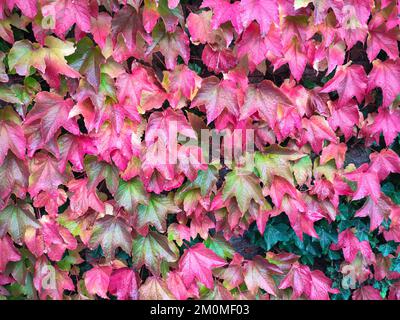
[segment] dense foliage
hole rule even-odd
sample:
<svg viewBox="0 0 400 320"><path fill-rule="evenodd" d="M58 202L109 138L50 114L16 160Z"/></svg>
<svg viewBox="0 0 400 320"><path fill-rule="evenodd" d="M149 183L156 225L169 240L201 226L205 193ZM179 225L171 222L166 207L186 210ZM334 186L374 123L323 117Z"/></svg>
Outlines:
<svg viewBox="0 0 400 320"><path fill-rule="evenodd" d="M400 164L399 151L400 113L399 2L395 0L203 0L0 0L0 297L6 299L359 299L400 299ZM223 134L218 156L208 161L209 149L200 143L205 128ZM175 163L162 161L159 150L177 154ZM173 139L171 130L176 125L179 139ZM226 153L243 149L230 160ZM235 140L233 130L244 135Z"/></svg>

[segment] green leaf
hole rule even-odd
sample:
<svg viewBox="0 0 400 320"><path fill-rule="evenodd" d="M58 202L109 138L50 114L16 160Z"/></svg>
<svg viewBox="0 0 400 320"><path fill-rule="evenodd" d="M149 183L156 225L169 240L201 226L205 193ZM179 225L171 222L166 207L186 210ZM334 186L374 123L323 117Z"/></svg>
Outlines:
<svg viewBox="0 0 400 320"><path fill-rule="evenodd" d="M285 224L280 223L276 225L272 224L267 225L264 234L264 239L266 246L266 250L270 250L274 245L280 241L286 241L290 239L289 232L289 226Z"/></svg>
<svg viewBox="0 0 400 320"><path fill-rule="evenodd" d="M99 183L105 178L107 188L113 196L118 189L119 181L119 173L117 168L102 161L98 162L97 158L93 156L85 156L85 165L86 173L88 176L88 188L96 188Z"/></svg>
<svg viewBox="0 0 400 320"><path fill-rule="evenodd" d="M118 102L116 94L116 90L114 81L109 75L105 73L101 73L100 76L99 94L104 94L104 96L108 97L111 99L112 103L116 103Z"/></svg>
<svg viewBox="0 0 400 320"><path fill-rule="evenodd" d="M166 221L168 213L176 213L180 211L180 208L175 205L173 199L173 194L169 192L168 196L151 195L147 205L141 204L138 207L137 228L142 228L148 225L152 225L160 232L166 232Z"/></svg>
<svg viewBox="0 0 400 320"><path fill-rule="evenodd" d="M300 152L279 146L274 145L269 147L265 149L265 152L256 152L254 160L255 162L255 170L257 174L261 179L264 184L268 186L272 183L273 176L276 175L280 176L284 178L290 182L293 182L293 176L290 161L295 161L305 156Z"/></svg>
<svg viewBox="0 0 400 320"><path fill-rule="evenodd" d="M80 256L78 251L70 251L69 254L65 255L61 261L57 262L58 267L62 270L66 271L70 271L72 266L76 264L78 264L82 262L82 260Z"/></svg>
<svg viewBox="0 0 400 320"><path fill-rule="evenodd" d="M210 193L213 187L217 181L217 171L214 166L209 166L207 170L202 170L198 172L198 175L193 183L193 184L199 186L201 191L201 195L204 196Z"/></svg>
<svg viewBox="0 0 400 320"><path fill-rule="evenodd" d="M36 219L31 205L18 202L18 205L11 205L7 206L4 210L0 212L0 237L4 236L7 231L10 234L14 242L22 244L23 239L25 232L28 227L39 228L40 226L39 222Z"/></svg>
<svg viewBox="0 0 400 320"><path fill-rule="evenodd" d="M104 253L106 260L109 261L113 259L115 255L115 250L119 247L125 251L125 252L130 253L132 244L132 237L130 232L130 228L124 219L118 216L108 215L96 221L89 243L89 247L95 249L99 245L100 245Z"/></svg>
<svg viewBox="0 0 400 320"><path fill-rule="evenodd" d="M378 248L379 252L381 252L384 257L385 255L385 257L392 253L393 253L397 250L397 246L398 246L394 241L390 241L386 243L379 246Z"/></svg>
<svg viewBox="0 0 400 320"><path fill-rule="evenodd" d="M328 256L330 260L338 260L342 258L340 252L338 251L329 250L328 252Z"/></svg>
<svg viewBox="0 0 400 320"><path fill-rule="evenodd" d="M338 235L336 230L330 225L325 221L322 221L320 225L315 225L315 229L319 237L321 249L325 252L329 249L329 246L333 243L337 243L338 239Z"/></svg>
<svg viewBox="0 0 400 320"><path fill-rule="evenodd" d="M120 206L124 207L126 211L130 213L134 213L138 204L144 204L144 205L148 204L148 196L140 179L135 178L128 181L123 181L125 180L120 179L119 184L117 191L115 195L115 199Z"/></svg>
<svg viewBox="0 0 400 320"><path fill-rule="evenodd" d="M293 172L296 180L299 185L302 185L307 182L307 181L310 177L312 174L312 162L310 156L305 156L297 161L292 167Z"/></svg>
<svg viewBox="0 0 400 320"><path fill-rule="evenodd" d="M398 256L390 261L392 262L391 264L390 271L399 272L400 274L400 256Z"/></svg>
<svg viewBox="0 0 400 320"><path fill-rule="evenodd" d="M260 205L263 204L265 200L263 196L259 180L253 173L243 169L236 168L227 174L224 187L222 193L224 201L231 197L235 197L241 212L245 213L249 208L252 199Z"/></svg>
<svg viewBox="0 0 400 320"><path fill-rule="evenodd" d="M86 80L97 90L100 84L100 68L102 63L104 63L104 59L98 46L95 46L91 39L87 37L85 37L79 41L75 53L69 56L67 60L71 66L85 76Z"/></svg>
<svg viewBox="0 0 400 320"><path fill-rule="evenodd" d="M150 231L146 237L140 236L133 241L133 245L132 256L133 263L137 269L144 265L154 274L160 274L161 270L161 261L165 261L171 263L177 261L179 256L179 251L173 241L169 241L167 237L156 232Z"/></svg>
<svg viewBox="0 0 400 320"><path fill-rule="evenodd" d="M232 258L235 251L231 245L222 237L221 236L217 236L215 237L208 237L204 242L205 246L213 251L219 256L225 259L230 258Z"/></svg>

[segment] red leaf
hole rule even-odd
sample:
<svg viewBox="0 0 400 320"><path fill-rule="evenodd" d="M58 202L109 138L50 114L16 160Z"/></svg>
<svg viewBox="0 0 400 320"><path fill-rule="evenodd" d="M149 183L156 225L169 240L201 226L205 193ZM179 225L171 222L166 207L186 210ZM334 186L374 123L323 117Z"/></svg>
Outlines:
<svg viewBox="0 0 400 320"><path fill-rule="evenodd" d="M120 300L138 300L138 284L137 275L135 271L129 268L121 268L112 272L109 282L109 287L108 289L111 294L116 296Z"/></svg>
<svg viewBox="0 0 400 320"><path fill-rule="evenodd" d="M256 20L260 26L261 32L261 36L263 37L267 34L272 23L279 24L278 3L272 0L242 0L240 3L241 12L240 13L241 19L245 28L254 20Z"/></svg>
<svg viewBox="0 0 400 320"><path fill-rule="evenodd" d="M173 294L169 291L165 282L162 278L155 276L151 276L146 279L145 283L140 286L139 291L139 300L173 300L174 298Z"/></svg>
<svg viewBox="0 0 400 320"><path fill-rule="evenodd" d="M376 141L379 141L379 137L382 132L386 145L387 146L391 146L390 145L394 140L397 136L400 131L400 110L396 109L392 110L388 108L378 108L378 114L374 118L373 123L365 128L367 135L372 138Z"/></svg>
<svg viewBox="0 0 400 320"><path fill-rule="evenodd" d="M183 107L186 103L186 99L191 100L193 99L201 85L202 80L194 71L190 70L187 66L183 65L178 65L172 72L164 71L163 87L164 87L168 94L168 100L173 108L179 108Z"/></svg>
<svg viewBox="0 0 400 320"><path fill-rule="evenodd" d="M221 81L214 75L203 80L201 87L191 104L191 107L204 106L207 114L207 120L208 124L215 120L222 112L225 109L237 117L239 114L239 105L236 85L232 81L226 80Z"/></svg>
<svg viewBox="0 0 400 320"><path fill-rule="evenodd" d="M245 119L252 115L257 111L261 118L265 120L271 126L269 127L274 127L276 119L276 110L278 105L292 105L291 100L277 87L270 80L265 80L257 84L250 84L246 92L244 99L244 103L241 109L240 120Z"/></svg>
<svg viewBox="0 0 400 320"><path fill-rule="evenodd" d="M321 151L324 141L327 140L333 143L337 143L337 137L329 126L327 121L323 117L314 115L310 119L304 118L302 120L302 125L305 130L304 134L304 138L309 142L314 152L318 153Z"/></svg>
<svg viewBox="0 0 400 320"><path fill-rule="evenodd" d="M4 273L7 263L11 261L18 261L22 258L20 254L15 247L11 239L8 235L7 235L2 238L0 238L0 273Z"/></svg>
<svg viewBox="0 0 400 320"><path fill-rule="evenodd" d="M96 17L98 18L91 18L91 30L90 30L93 36L94 41L98 44L101 49L105 47L107 39L111 32L111 22L112 18L111 17L108 13L102 12Z"/></svg>
<svg viewBox="0 0 400 320"><path fill-rule="evenodd" d="M30 193L31 197L35 197L40 191L46 191L50 193L56 191L59 185L64 183L65 178L58 169L58 161L51 156L47 154L43 153L37 153L31 161L30 166L30 171L28 192Z"/></svg>
<svg viewBox="0 0 400 320"><path fill-rule="evenodd" d="M292 266L288 273L285 277L281 282L278 289L285 289L290 287L294 290L291 299L298 299L303 293L307 296L311 296L312 285L316 285L312 281L311 273L308 266L302 265L297 262L295 262Z"/></svg>
<svg viewBox="0 0 400 320"><path fill-rule="evenodd" d="M372 231L379 227L384 219L389 217L392 208L392 204L391 200L387 197L382 195L377 202L373 201L372 198L368 198L364 205L361 209L356 212L355 217L363 217L370 216L370 230Z"/></svg>
<svg viewBox="0 0 400 320"><path fill-rule="evenodd" d="M391 224L390 225L389 230L385 230L383 231L384 237L386 241L391 241L400 242L400 210L398 207L394 207L392 211L390 216L391 220Z"/></svg>
<svg viewBox="0 0 400 320"><path fill-rule="evenodd" d="M109 266L95 266L87 272L85 272L84 277L85 285L89 293L94 295L95 294L105 299L108 299L107 293L110 282L110 277L113 269Z"/></svg>
<svg viewBox="0 0 400 320"><path fill-rule="evenodd" d="M394 151L390 149L383 149L378 153L376 152L371 154L370 157L371 163L368 171L376 173L381 181L385 179L391 173L400 173L400 159L398 155Z"/></svg>
<svg viewBox="0 0 400 320"><path fill-rule="evenodd" d="M93 155L97 153L97 149L92 141L93 140L86 136L76 136L68 134L64 134L58 139L58 143L60 152L60 158L59 169L63 173L69 160L72 163L73 167L76 171L81 171L85 168L83 162L85 154L91 154Z"/></svg>
<svg viewBox="0 0 400 320"><path fill-rule="evenodd" d="M69 191L70 207L71 211L78 215L83 215L90 207L98 212L104 212L104 204L99 198L95 189L88 187L88 178L82 179L74 179L69 181L67 186Z"/></svg>
<svg viewBox="0 0 400 320"><path fill-rule="evenodd" d="M369 24L369 29L367 43L367 49L368 59L372 62L376 57L379 54L380 50L384 50L390 58L396 60L399 56L399 52L397 43L398 35L398 30L395 28L389 29L384 20L383 16L379 14L374 15Z"/></svg>
<svg viewBox="0 0 400 320"><path fill-rule="evenodd" d="M340 293L339 289L334 289L330 286L332 286L332 280L325 276L324 273L319 270L315 270L310 273L311 276L311 280L312 284L311 285L310 296L309 296L311 300L330 300L328 292L329 293Z"/></svg>
<svg viewBox="0 0 400 320"><path fill-rule="evenodd" d="M378 289L375 289L374 287L367 285L365 286L363 286L353 292L352 297L353 300L383 300Z"/></svg>
<svg viewBox="0 0 400 320"><path fill-rule="evenodd" d="M364 69L362 66L353 64L346 64L348 65L339 66L333 78L326 83L320 92L325 93L331 92L335 90L338 92L339 98L338 102L339 106L344 106L355 96L358 102L360 103L363 101L367 87L368 80Z"/></svg>
<svg viewBox="0 0 400 320"><path fill-rule="evenodd" d="M268 50L268 43L267 37L264 38L260 36L260 29L258 23L252 22L246 29L243 34L241 38L237 43L237 53L239 59L247 55L249 62L249 67L252 72L259 64L266 59L266 57Z"/></svg>
<svg viewBox="0 0 400 320"><path fill-rule="evenodd" d="M367 169L369 164L364 164L352 172L347 174L346 176L349 180L357 182L357 189L353 196L353 200L358 200L363 198L369 195L376 203L380 196L381 192L380 185L380 181L379 177L377 173Z"/></svg>
<svg viewBox="0 0 400 320"><path fill-rule="evenodd" d="M237 65L237 59L234 53L230 49L214 50L210 45L206 45L202 53L202 59L207 66L208 70L213 71L217 73L223 72L227 72Z"/></svg>
<svg viewBox="0 0 400 320"><path fill-rule="evenodd" d="M55 23L54 31L59 37L63 38L65 34L70 28L75 23L82 31L86 32L90 32L90 14L89 1L87 0L78 1L72 0L63 0L59 1L53 2L42 7L42 12L44 17L51 16Z"/></svg>
<svg viewBox="0 0 400 320"><path fill-rule="evenodd" d="M373 67L368 77L368 83L367 92L371 92L375 87L379 87L382 89L383 97L383 103L382 101L383 108L389 106L396 98L400 91L400 65L399 60L387 60L383 62L379 60L373 60Z"/></svg>
<svg viewBox="0 0 400 320"><path fill-rule="evenodd" d="M130 74L124 73L118 76L116 81L117 95L119 102L124 105L129 109L133 108L140 110L148 111L148 110L160 108L166 98L165 94L160 87L158 82L153 72L133 62ZM151 99L145 99L150 96L154 97Z"/></svg>
<svg viewBox="0 0 400 320"><path fill-rule="evenodd" d="M21 126L14 122L5 120L0 120L0 166L2 165L5 158L9 149L14 153L15 157L16 156L20 159L25 160L26 141L23 130L22 130Z"/></svg>
<svg viewBox="0 0 400 320"><path fill-rule="evenodd" d="M297 39L298 38L293 38L293 39L290 43L290 45L285 48L285 58L288 62L290 69L291 72L294 78L298 81L300 81L304 71L307 64L307 58L306 54L302 51L302 46Z"/></svg>
<svg viewBox="0 0 400 320"><path fill-rule="evenodd" d="M38 5L37 0L7 0L8 4L8 6L11 10L14 5L14 4L21 10L22 14L32 19L36 16L37 12Z"/></svg>
<svg viewBox="0 0 400 320"><path fill-rule="evenodd" d="M166 279L168 289L172 292L177 299L181 300L185 300L189 298L190 297L198 297L199 294L197 286L193 283L188 289L185 285L183 281L182 276L179 272L175 271L168 273L167 280Z"/></svg>
<svg viewBox="0 0 400 320"><path fill-rule="evenodd" d="M338 239L338 244L332 244L331 247L332 250L337 250L342 249L344 257L346 261L351 263L355 258L358 252L359 252L371 263L375 261L375 257L373 252L368 241L359 241L355 235L352 229L346 229L339 234Z"/></svg>
<svg viewBox="0 0 400 320"><path fill-rule="evenodd" d="M189 287L195 279L200 282L210 289L212 288L214 283L211 270L214 268L225 266L227 262L218 256L211 250L206 248L203 243L199 243L187 249L186 249L179 262L179 269L181 273L183 281L186 287Z"/></svg>
<svg viewBox="0 0 400 320"><path fill-rule="evenodd" d="M55 300L61 300L64 298L63 294L65 290L75 291L75 287L71 279L66 271L62 271L56 266L52 266L44 255L36 260L35 267L33 282L35 289L38 291L40 299L44 300L49 297Z"/></svg>
<svg viewBox="0 0 400 320"><path fill-rule="evenodd" d="M64 98L54 93L46 92L41 92L36 95L35 102L36 102L34 106L27 116L24 125L31 125L35 123L39 123L39 126L42 137L42 142L47 143L54 137L58 130L62 127L74 134L79 134L79 128L77 124L74 120L69 118L69 113L73 106L73 101L70 99L64 100Z"/></svg>
<svg viewBox="0 0 400 320"><path fill-rule="evenodd" d="M213 29L217 29L218 27L226 22L231 22L235 29L238 34L240 34L243 28L240 16L240 2L229 3L231 2L228 0L204 0L202 3L200 8L208 7L212 9L213 15L211 24Z"/></svg>
<svg viewBox="0 0 400 320"><path fill-rule="evenodd" d="M336 144L334 143L330 143L327 147L322 150L322 153L320 159L320 164L323 165L332 159L335 159L335 163L337 168L338 169L342 168L344 163L346 151L347 151L347 145L343 143Z"/></svg>
<svg viewBox="0 0 400 320"><path fill-rule="evenodd" d="M243 274L246 285L249 290L252 294L256 294L259 288L260 288L273 295L277 295L276 289L276 285L273 279L272 275L283 273L279 268L272 264L271 264L265 259L257 255L252 261L248 261L244 266Z"/></svg>
<svg viewBox="0 0 400 320"><path fill-rule="evenodd" d="M185 32L182 29L178 28L174 33L169 33L165 34L163 38L160 41L160 51L163 55L165 59L166 68L172 70L176 67L176 60L179 55L187 65L190 57L189 43L189 39Z"/></svg>
<svg viewBox="0 0 400 320"><path fill-rule="evenodd" d="M359 125L362 116L358 109L358 106L355 104L351 104L340 107L336 104L334 104L332 109L332 115L328 119L329 124L334 131L338 128L343 132L346 141L350 139L354 133L354 127Z"/></svg>

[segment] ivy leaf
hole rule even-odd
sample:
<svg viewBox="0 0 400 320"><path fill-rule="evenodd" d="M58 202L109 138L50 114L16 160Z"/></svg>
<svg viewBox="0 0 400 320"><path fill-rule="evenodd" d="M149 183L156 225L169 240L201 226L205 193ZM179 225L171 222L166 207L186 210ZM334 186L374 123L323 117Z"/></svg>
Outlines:
<svg viewBox="0 0 400 320"><path fill-rule="evenodd" d="M182 275L183 281L187 287L191 285L194 280L198 281L205 285L207 288L212 289L213 285L212 269L215 268L224 266L226 263L226 261L217 255L211 250L206 248L203 243L198 243L193 246L186 249L179 262L179 269Z"/></svg>
<svg viewBox="0 0 400 320"><path fill-rule="evenodd" d="M165 261L169 263L177 261L179 256L179 251L175 244L171 241L169 241L167 237L151 230L145 237L141 236L133 240L133 245L132 258L134 264L138 269L144 265L154 274L159 275L160 271L161 261Z"/></svg>
<svg viewBox="0 0 400 320"><path fill-rule="evenodd" d="M115 195L115 199L119 205L130 213L134 213L139 203L143 205L148 205L148 196L144 189L143 184L139 179L135 178L128 181L125 181L121 179L119 181L119 185L117 191Z"/></svg>
<svg viewBox="0 0 400 320"><path fill-rule="evenodd" d="M268 32L271 24L274 23L278 24L278 5L276 1L270 0L244 0L240 2L240 10L241 8L240 16L244 27L247 27L253 20L257 21L260 26L261 32L261 36L264 37Z"/></svg>
<svg viewBox="0 0 400 320"><path fill-rule="evenodd" d="M380 180L385 180L390 173L400 173L400 159L398 155L392 150L388 149L383 149L378 153L374 153L370 154L370 159L371 161L369 170L378 174Z"/></svg>
<svg viewBox="0 0 400 320"><path fill-rule="evenodd" d="M187 65L190 57L189 39L186 33L181 29L177 28L173 34L168 32L164 34L159 43L160 47L160 51L163 55L165 59L167 69L172 70L176 67L176 60L179 55Z"/></svg>
<svg viewBox="0 0 400 320"><path fill-rule="evenodd" d="M61 271L57 266L53 267L44 255L37 259L34 268L34 275L33 282L34 286L38 293L40 298L44 300L49 297L55 300L62 300L64 297L64 290L74 291L75 289L74 284L66 271Z"/></svg>
<svg viewBox="0 0 400 320"><path fill-rule="evenodd" d="M299 297L304 293L307 297L311 294L311 290L312 282L311 275L309 267L302 265L297 262L295 262L292 266L288 273L279 285L279 289L284 289L289 287L293 287L293 292L292 299L295 299Z"/></svg>
<svg viewBox="0 0 400 320"><path fill-rule="evenodd" d="M176 213L180 211L180 208L175 205L173 200L173 196L170 192L167 196L163 196L151 195L149 199L147 204L141 204L138 206L137 221L137 228L141 229L144 227L151 225L155 227L159 232L166 232L166 221L168 213Z"/></svg>
<svg viewBox="0 0 400 320"><path fill-rule="evenodd" d="M304 118L302 120L302 125L305 130L304 137L310 144L314 152L319 153L322 149L323 143L325 139L333 143L337 143L337 137L333 131L330 127L328 123L324 118L320 116L314 115L310 119Z"/></svg>
<svg viewBox="0 0 400 320"><path fill-rule="evenodd" d="M355 217L364 217L369 216L370 220L370 231L372 231L379 227L384 219L388 218L392 208L392 204L389 198L384 196L380 196L382 197L375 202L370 196L367 200L361 209L356 212Z"/></svg>
<svg viewBox="0 0 400 320"><path fill-rule="evenodd" d="M102 161L98 162L95 157L86 157L85 162L85 166L86 172L88 176L88 189L95 189L99 183L103 180L105 180L107 187L111 194L115 194L118 188L119 180L118 173L118 169L114 166L108 164Z"/></svg>
<svg viewBox="0 0 400 320"><path fill-rule="evenodd" d="M398 255L397 257L391 260L391 262L392 262L390 267L390 271L399 272L400 272L400 258Z"/></svg>
<svg viewBox="0 0 400 320"><path fill-rule="evenodd" d="M84 168L84 158L85 154L97 154L97 149L94 144L92 139L88 137L84 136L77 136L69 134L64 134L58 139L58 143L60 154L60 160L59 169L63 173L69 160L72 164L74 169L81 172Z"/></svg>
<svg viewBox="0 0 400 320"><path fill-rule="evenodd" d="M26 141L23 130L20 125L20 120L17 114L13 110L12 108L8 107L1 110L0 117L0 136L2 141L0 144L0 165L2 165L8 151L11 150L15 156L23 160L25 159Z"/></svg>
<svg viewBox="0 0 400 320"><path fill-rule="evenodd" d="M22 199L25 197L27 191L28 185L29 171L27 163L17 158L13 154L9 153L4 160L0 168L0 208L3 207L2 201L6 200L11 193L13 193L18 197Z"/></svg>
<svg viewBox="0 0 400 320"><path fill-rule="evenodd" d="M268 147L267 147L263 153L259 152L256 152L254 160L255 162L255 168L257 173L260 177L262 181L266 186L270 186L273 180L273 176L279 176L286 179L288 181L293 181L292 166L291 161L295 161L304 157L304 154L295 151L289 148L285 148L278 145L273 145ZM296 172L299 171L296 167Z"/></svg>
<svg viewBox="0 0 400 320"><path fill-rule="evenodd" d="M145 283L140 286L139 291L139 300L174 300L174 296L169 290L165 282L162 278L155 276L151 276L146 279Z"/></svg>
<svg viewBox="0 0 400 320"><path fill-rule="evenodd" d="M108 289L110 293L116 296L120 300L138 300L138 277L135 271L129 268L121 268L114 271L111 275Z"/></svg>
<svg viewBox="0 0 400 320"><path fill-rule="evenodd" d="M232 81L226 80L220 81L216 76L212 76L205 79L203 79L201 87L192 102L190 107L204 106L207 114L207 122L208 124L215 120L222 112L225 109L233 115L238 116L239 114L239 106L236 86Z"/></svg>
<svg viewBox="0 0 400 320"><path fill-rule="evenodd" d="M292 104L291 100L271 81L267 80L264 80L258 84L252 84L247 88L243 106L242 106L240 115L240 119L245 119L252 115L257 111L261 118L265 120L272 128L275 124L276 118L276 109L278 104L290 105Z"/></svg>
<svg viewBox="0 0 400 320"><path fill-rule="evenodd" d="M322 225L315 226L315 229L319 237L320 243L322 250L326 252L331 244L333 243L337 243L338 241L338 235L336 231L333 227L324 221L320 224Z"/></svg>
<svg viewBox="0 0 400 320"><path fill-rule="evenodd" d="M265 229L264 235L264 239L266 246L266 250L270 250L274 245L280 241L287 241L290 239L289 226L285 224L281 223L277 224L268 224Z"/></svg>
<svg viewBox="0 0 400 320"><path fill-rule="evenodd" d="M80 30L86 32L90 32L90 11L89 2L85 1L63 0L61 1L53 2L42 7L42 12L45 17L49 17L55 21L54 31L59 37L63 38L66 32L76 23Z"/></svg>
<svg viewBox="0 0 400 320"><path fill-rule="evenodd" d="M251 293L256 294L259 288L260 288L273 295L276 296L277 292L276 285L273 279L272 275L277 274L281 274L282 272L278 267L270 263L265 259L257 255L253 260L254 261L249 261L245 264L244 269L244 280L248 288Z"/></svg>
<svg viewBox="0 0 400 320"><path fill-rule="evenodd" d="M30 167L29 185L28 190L31 196L34 197L41 191L45 191L51 193L55 192L60 184L64 183L65 177L58 170L58 164L57 160L48 154L42 153L37 153L33 159L31 160Z"/></svg>
<svg viewBox="0 0 400 320"><path fill-rule="evenodd" d="M79 135L79 128L77 124L74 120L69 118L69 113L73 107L73 103L72 99L68 99L64 100L64 98L57 94L48 92L41 92L36 95L35 104L31 111L28 114L24 123L26 126L37 121L41 124L39 126L43 139L43 143L49 142L60 128L63 127L75 135Z"/></svg>
<svg viewBox="0 0 400 320"><path fill-rule="evenodd" d="M379 290L376 289L371 286L367 285L365 285L361 287L353 292L352 297L353 300L382 300Z"/></svg>
<svg viewBox="0 0 400 320"><path fill-rule="evenodd" d="M386 257L391 254L395 252L397 249L398 245L393 241L387 241L389 242L379 245L378 249L380 253L381 252L384 257Z"/></svg>
<svg viewBox="0 0 400 320"><path fill-rule="evenodd" d="M0 273L4 272L8 262L13 261L18 261L22 258L20 254L15 247L11 239L8 235L4 235L6 236L0 238Z"/></svg>
<svg viewBox="0 0 400 320"><path fill-rule="evenodd" d="M5 233L8 232L11 237L12 237L13 241L19 244L22 244L25 232L28 227L36 228L40 228L40 225L35 217L32 206L29 204L24 204L20 201L17 205L11 204L4 209L0 212L0 238L4 237Z"/></svg>
<svg viewBox="0 0 400 320"><path fill-rule="evenodd" d="M365 71L362 66L353 64L346 64L348 65L339 66L333 78L326 83L320 92L325 93L331 92L335 90L338 92L339 98L338 102L340 106L344 106L348 102L355 96L358 102L361 103L364 98L367 87L368 79Z"/></svg>
<svg viewBox="0 0 400 320"><path fill-rule="evenodd" d="M400 75L400 65L398 60L387 60L383 62L379 60L373 60L373 67L368 77L368 85L367 92L369 92L376 87L381 87L383 94L383 100L382 105L385 107L389 106L396 98L400 90L400 85L398 79Z"/></svg>
<svg viewBox="0 0 400 320"><path fill-rule="evenodd" d="M78 42L77 47L75 53L68 57L68 61L71 67L78 71L80 74L84 75L86 79L93 88L97 91L100 85L100 69L105 60L100 50L96 45L95 47L93 43L87 36Z"/></svg>
<svg viewBox="0 0 400 320"><path fill-rule="evenodd" d="M222 193L224 202L229 198L235 197L239 207L240 211L244 214L249 208L251 200L253 200L261 206L265 202L262 192L261 187L257 178L253 173L244 169L236 168L234 170L228 173L225 179L225 182Z"/></svg>
<svg viewBox="0 0 400 320"><path fill-rule="evenodd" d="M107 38L111 33L111 22L112 18L109 14L105 12L102 12L98 14L97 18L91 18L91 32L93 36L94 41L98 44L101 49L104 49L106 45L107 39Z"/></svg>
<svg viewBox="0 0 400 320"><path fill-rule="evenodd" d="M221 236L217 236L213 237L209 236L204 242L204 245L209 249L210 249L223 259L230 259L234 256L235 251L231 245L223 238Z"/></svg>
<svg viewBox="0 0 400 320"><path fill-rule="evenodd" d="M130 231L131 229L123 218L116 216L106 215L105 217L101 218L95 222L93 232L90 239L89 246L93 249L100 245L104 253L105 258L109 261L113 259L115 255L115 250L119 247L127 253L131 252L132 241L132 237Z"/></svg>
<svg viewBox="0 0 400 320"><path fill-rule="evenodd" d="M110 266L95 266L85 273L84 276L85 285L89 293L93 295L96 294L104 299L108 299L107 295L108 287L109 286L112 269Z"/></svg>

